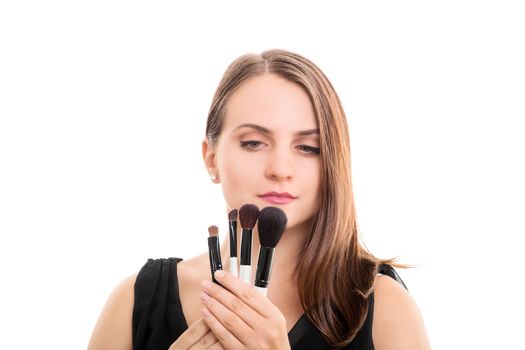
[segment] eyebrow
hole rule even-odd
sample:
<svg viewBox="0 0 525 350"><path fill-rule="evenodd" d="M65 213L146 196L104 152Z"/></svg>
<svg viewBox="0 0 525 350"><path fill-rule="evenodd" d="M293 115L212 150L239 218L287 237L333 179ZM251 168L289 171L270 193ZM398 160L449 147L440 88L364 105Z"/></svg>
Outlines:
<svg viewBox="0 0 525 350"><path fill-rule="evenodd" d="M264 127L256 124L249 123L245 123L236 127L234 130L235 131L242 128L251 128L261 132L269 135L273 135L273 132L267 128ZM296 136L320 135L319 129L308 129L306 130L299 131L294 134Z"/></svg>

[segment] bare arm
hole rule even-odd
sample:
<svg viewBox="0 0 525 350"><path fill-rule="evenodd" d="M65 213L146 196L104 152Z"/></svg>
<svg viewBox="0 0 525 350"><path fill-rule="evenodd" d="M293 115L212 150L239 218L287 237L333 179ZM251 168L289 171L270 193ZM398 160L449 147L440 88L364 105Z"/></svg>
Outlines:
<svg viewBox="0 0 525 350"><path fill-rule="evenodd" d="M134 286L137 275L135 274L122 281L114 290L108 299L95 326L88 346L88 350L103 350L107 349L118 350L132 350L132 317L134 301Z"/></svg>
<svg viewBox="0 0 525 350"><path fill-rule="evenodd" d="M372 331L375 350L426 350L431 348L422 317L418 308L415 302L408 292L393 279L387 276L380 276L376 278L375 291L375 300Z"/></svg>

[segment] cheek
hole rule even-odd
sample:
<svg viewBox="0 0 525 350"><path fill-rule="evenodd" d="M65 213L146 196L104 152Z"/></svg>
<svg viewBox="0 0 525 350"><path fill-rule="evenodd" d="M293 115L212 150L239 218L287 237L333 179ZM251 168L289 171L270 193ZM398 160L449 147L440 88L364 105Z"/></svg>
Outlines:
<svg viewBox="0 0 525 350"><path fill-rule="evenodd" d="M305 175L303 175L303 181L305 185L311 188L311 195L317 196L321 186L321 167L319 158L311 161L305 162L301 166L301 173Z"/></svg>
<svg viewBox="0 0 525 350"><path fill-rule="evenodd" d="M254 195L258 194L256 192L260 186L261 180L261 174L263 174L262 162L256 161L256 157L250 157L249 153L230 149L224 149L222 154L227 154L227 157L218 159L218 166L223 194L228 205L232 208L238 208L242 205L248 203L253 202Z"/></svg>
<svg viewBox="0 0 525 350"><path fill-rule="evenodd" d="M321 187L320 160L318 159L312 160L311 158L309 162L305 162L301 165L302 169L300 173L301 175L301 185L304 201L302 201L298 214L302 217L309 217L315 213L318 210L320 202Z"/></svg>

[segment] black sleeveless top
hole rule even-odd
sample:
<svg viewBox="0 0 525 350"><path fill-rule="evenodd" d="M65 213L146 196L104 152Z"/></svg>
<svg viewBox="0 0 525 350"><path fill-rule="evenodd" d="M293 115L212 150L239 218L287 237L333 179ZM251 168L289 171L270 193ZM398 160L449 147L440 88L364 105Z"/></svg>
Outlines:
<svg viewBox="0 0 525 350"><path fill-rule="evenodd" d="M132 322L133 350L167 350L170 346L188 327L183 312L179 295L179 289L177 275L177 263L183 259L177 258L167 259L149 259L139 272L134 287L134 304ZM314 349L319 350L330 348L316 327L308 319L304 313L288 334L291 349L296 350ZM374 293L372 292L369 299L368 312L365 322L351 343L344 350L373 350L372 333L373 308L374 304ZM381 265L378 272L390 276L406 287L394 269L388 265Z"/></svg>

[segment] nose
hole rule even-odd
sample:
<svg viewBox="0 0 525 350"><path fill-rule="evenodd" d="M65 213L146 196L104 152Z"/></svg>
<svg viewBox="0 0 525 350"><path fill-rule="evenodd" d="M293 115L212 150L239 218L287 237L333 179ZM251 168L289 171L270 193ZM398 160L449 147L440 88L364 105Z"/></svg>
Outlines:
<svg viewBox="0 0 525 350"><path fill-rule="evenodd" d="M285 149L276 149L271 152L269 158L268 156L265 172L266 177L272 180L284 181L291 180L293 177L294 171L293 156L289 150Z"/></svg>

